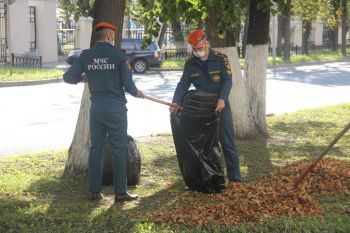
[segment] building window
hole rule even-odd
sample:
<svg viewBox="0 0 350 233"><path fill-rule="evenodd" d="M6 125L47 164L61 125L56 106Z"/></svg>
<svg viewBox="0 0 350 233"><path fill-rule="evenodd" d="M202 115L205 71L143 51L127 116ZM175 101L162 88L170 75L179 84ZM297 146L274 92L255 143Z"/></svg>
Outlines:
<svg viewBox="0 0 350 233"><path fill-rule="evenodd" d="M36 33L36 7L34 6L29 6L29 11L30 29L30 51L35 52L37 48Z"/></svg>

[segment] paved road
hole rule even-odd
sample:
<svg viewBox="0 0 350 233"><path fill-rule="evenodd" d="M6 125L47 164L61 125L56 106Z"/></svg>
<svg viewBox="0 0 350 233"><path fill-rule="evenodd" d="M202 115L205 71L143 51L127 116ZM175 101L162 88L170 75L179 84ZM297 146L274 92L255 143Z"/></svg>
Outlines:
<svg viewBox="0 0 350 233"><path fill-rule="evenodd" d="M28 151L36 151L69 147L74 131L79 109L82 92L84 84L72 85L61 83L33 86L0 88L0 156ZM282 67L268 70L267 91L267 112L276 114L295 111L300 109L350 102L350 62L337 62L318 65ZM169 116L168 107L146 100L141 100L128 96L128 105L129 134L136 137L159 133L170 132ZM150 72L145 75L135 75L134 78L137 85L146 94L166 101L170 101L177 82L181 76L181 72L173 71L164 71L162 72Z"/></svg>

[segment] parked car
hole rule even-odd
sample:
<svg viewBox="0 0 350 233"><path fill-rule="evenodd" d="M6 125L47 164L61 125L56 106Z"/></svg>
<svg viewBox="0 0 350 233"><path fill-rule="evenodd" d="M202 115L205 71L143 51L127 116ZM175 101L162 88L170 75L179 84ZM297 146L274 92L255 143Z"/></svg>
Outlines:
<svg viewBox="0 0 350 233"><path fill-rule="evenodd" d="M142 48L143 40L141 39L122 39L121 49L125 51L128 57L128 60L132 67L135 72L139 73L143 73L151 67L160 67L161 61L160 50L156 42L152 41L146 48ZM82 50L75 50L70 52L65 59L68 64L73 64L76 59L80 56Z"/></svg>

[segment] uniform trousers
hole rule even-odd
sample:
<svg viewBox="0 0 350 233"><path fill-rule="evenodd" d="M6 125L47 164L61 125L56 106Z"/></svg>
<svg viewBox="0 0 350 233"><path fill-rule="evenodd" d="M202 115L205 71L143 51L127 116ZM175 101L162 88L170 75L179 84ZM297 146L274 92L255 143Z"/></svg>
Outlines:
<svg viewBox="0 0 350 233"><path fill-rule="evenodd" d="M233 124L231 110L228 101L225 104L225 108L220 112L219 135L219 139L223 152L226 164L227 173L229 181L241 181L241 175L239 162L239 158L234 141L234 128Z"/></svg>
<svg viewBox="0 0 350 233"><path fill-rule="evenodd" d="M126 193L127 189L126 153L127 139L127 110L124 104L107 97L105 98L102 97L92 100L90 111L90 138L91 142L88 163L88 192L101 192L102 186L102 172L101 163L103 152L103 147L108 134L111 148L114 190L115 194L121 194Z"/></svg>

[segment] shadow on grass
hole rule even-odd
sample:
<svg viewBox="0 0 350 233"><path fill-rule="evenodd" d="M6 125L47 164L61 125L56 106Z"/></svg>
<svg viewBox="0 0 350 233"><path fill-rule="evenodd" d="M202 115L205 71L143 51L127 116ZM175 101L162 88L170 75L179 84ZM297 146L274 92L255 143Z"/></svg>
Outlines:
<svg viewBox="0 0 350 233"><path fill-rule="evenodd" d="M284 160L287 162L293 162L304 157L310 159L319 155L324 150L340 131L342 128L336 122L308 120L302 119L302 120L290 122L280 122L272 124L270 128L277 135L280 133L284 134L288 131L288 139L282 142L278 142L274 139L271 140L269 144L269 151L274 154L274 160ZM329 151L328 155L339 158L343 158L347 157L350 150L340 143L338 143ZM344 138L347 138L346 134Z"/></svg>
<svg viewBox="0 0 350 233"><path fill-rule="evenodd" d="M326 131L327 132L333 130L339 126L336 123L327 121L328 122L320 121L316 121L308 119L298 119L295 121L289 122L285 122L281 121L273 124L270 126L270 130L276 132L288 132L288 136L290 137L301 136L306 137L304 136L312 135L313 138L318 137L324 136Z"/></svg>
<svg viewBox="0 0 350 233"><path fill-rule="evenodd" d="M267 147L267 142L263 140L259 140L257 141L239 141L237 144L241 159L241 167L244 179L250 182L255 181L259 178L266 175L273 170L273 166L271 162L271 155Z"/></svg>
<svg viewBox="0 0 350 233"><path fill-rule="evenodd" d="M86 177L62 177L62 171L52 175L48 174L43 176L39 179L34 181L22 192L29 196L22 200L22 196L5 196L0 198L5 200L0 206L1 210L0 217L0 232L134 232L133 229L139 229L147 221L147 217L151 213L165 207L177 200L181 196L184 185L179 172L176 155L170 153L165 156L163 152L153 159L144 164L140 184L135 187L129 187L130 193L139 193L141 197L138 201L122 204L114 204L114 194L111 186L103 187L104 199L98 202L92 202L88 200L87 185Z"/></svg>

